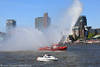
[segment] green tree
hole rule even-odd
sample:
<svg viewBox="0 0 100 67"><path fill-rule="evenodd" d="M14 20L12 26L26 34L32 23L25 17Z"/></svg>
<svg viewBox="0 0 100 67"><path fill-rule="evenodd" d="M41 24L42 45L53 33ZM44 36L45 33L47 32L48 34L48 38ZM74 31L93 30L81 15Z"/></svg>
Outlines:
<svg viewBox="0 0 100 67"><path fill-rule="evenodd" d="M96 34L93 33L88 33L88 39L90 39Z"/></svg>

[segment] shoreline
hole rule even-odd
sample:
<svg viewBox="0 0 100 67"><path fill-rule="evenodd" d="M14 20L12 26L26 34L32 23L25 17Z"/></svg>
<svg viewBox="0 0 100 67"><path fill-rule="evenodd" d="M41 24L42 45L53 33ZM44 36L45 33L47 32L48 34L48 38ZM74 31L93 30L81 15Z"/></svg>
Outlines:
<svg viewBox="0 0 100 67"><path fill-rule="evenodd" d="M74 45L100 45L100 43L67 43L65 44Z"/></svg>

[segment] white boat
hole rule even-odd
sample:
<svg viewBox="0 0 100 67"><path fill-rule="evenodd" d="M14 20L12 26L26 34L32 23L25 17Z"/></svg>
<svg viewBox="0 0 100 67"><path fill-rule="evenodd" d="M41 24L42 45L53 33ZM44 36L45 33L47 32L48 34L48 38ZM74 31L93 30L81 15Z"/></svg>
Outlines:
<svg viewBox="0 0 100 67"><path fill-rule="evenodd" d="M45 54L43 57L37 57L37 61L55 61L59 59L57 58L56 57Z"/></svg>

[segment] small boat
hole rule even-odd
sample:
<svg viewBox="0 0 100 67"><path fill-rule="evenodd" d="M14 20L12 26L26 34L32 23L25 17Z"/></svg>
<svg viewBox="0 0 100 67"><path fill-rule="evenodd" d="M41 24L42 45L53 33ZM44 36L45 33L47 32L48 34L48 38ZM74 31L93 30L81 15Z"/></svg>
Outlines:
<svg viewBox="0 0 100 67"><path fill-rule="evenodd" d="M55 57L50 55L45 54L43 57L37 57L37 61L57 61L59 59Z"/></svg>

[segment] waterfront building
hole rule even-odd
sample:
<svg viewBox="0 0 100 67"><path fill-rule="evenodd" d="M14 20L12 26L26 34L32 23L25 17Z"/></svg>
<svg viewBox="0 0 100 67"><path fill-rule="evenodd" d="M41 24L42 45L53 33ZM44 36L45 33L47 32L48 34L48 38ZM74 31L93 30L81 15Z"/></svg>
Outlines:
<svg viewBox="0 0 100 67"><path fill-rule="evenodd" d="M48 17L48 13L44 13L44 16L43 17L39 17L35 18L35 28L42 31L45 29L46 29L50 26L51 20L49 16Z"/></svg>
<svg viewBox="0 0 100 67"><path fill-rule="evenodd" d="M10 31L16 27L16 21L12 19L8 19L6 22L6 31L9 32Z"/></svg>
<svg viewBox="0 0 100 67"><path fill-rule="evenodd" d="M88 32L94 35L100 35L100 28L92 29L93 28L89 29L89 31Z"/></svg>
<svg viewBox="0 0 100 67"><path fill-rule="evenodd" d="M78 38L80 34L79 33L79 26L74 26L72 32L73 30L73 35L74 39L76 35Z"/></svg>
<svg viewBox="0 0 100 67"><path fill-rule="evenodd" d="M86 35L85 33L86 33L85 27L87 26L87 21L86 16L80 16L77 21L75 25L74 24L72 31L73 31L73 35L74 39L76 37L82 38L80 39L85 39Z"/></svg>
<svg viewBox="0 0 100 67"><path fill-rule="evenodd" d="M95 30L96 34L100 34L100 28L96 28Z"/></svg>
<svg viewBox="0 0 100 67"><path fill-rule="evenodd" d="M81 23L85 26L87 26L87 21L86 16L80 16L77 21L75 25L76 26L80 26L80 22Z"/></svg>
<svg viewBox="0 0 100 67"><path fill-rule="evenodd" d="M86 16L80 16L77 21L75 25L73 26L72 30L73 34L72 35L74 39L74 41L77 40L77 41L80 40L78 41L91 39L93 38L98 39L100 40L100 28L97 28L95 29L90 26L87 26L87 21Z"/></svg>

